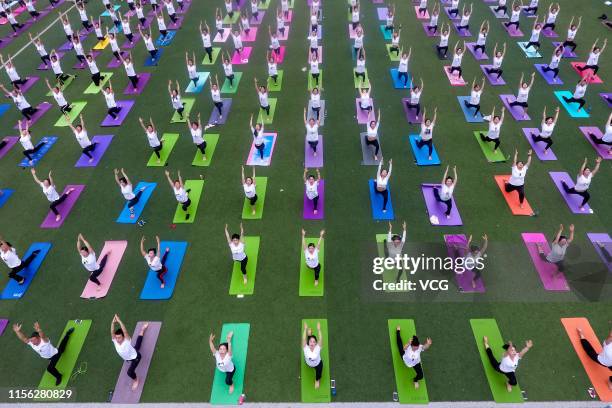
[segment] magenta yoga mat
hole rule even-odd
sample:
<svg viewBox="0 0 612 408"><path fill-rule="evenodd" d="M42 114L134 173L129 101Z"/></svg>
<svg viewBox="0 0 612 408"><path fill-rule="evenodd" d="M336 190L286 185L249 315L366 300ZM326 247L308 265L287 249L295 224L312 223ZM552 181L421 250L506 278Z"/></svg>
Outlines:
<svg viewBox="0 0 612 408"><path fill-rule="evenodd" d="M313 202L307 198L306 193L304 188L303 209L303 219L323 219L324 217L325 187L324 179L320 179L318 187L319 197L317 209L317 214L314 214L314 209Z"/></svg>
<svg viewBox="0 0 612 408"><path fill-rule="evenodd" d="M545 144L539 141L535 142L533 139L533 135L540 135L540 130L536 128L523 128L522 130L525 137L536 154L538 158L542 161L553 161L558 159L552 150L550 147L547 152L544 152Z"/></svg>
<svg viewBox="0 0 612 408"><path fill-rule="evenodd" d="M455 279L460 291L463 292L474 292L483 293L486 291L482 278L478 279L474 281L475 274L473 270L466 269L462 273L458 273L455 269ZM466 250L463 248L467 247L467 237L463 234L456 234L446 235L445 233L444 238L448 254L452 259L464 258L466 254ZM475 282L475 287L472 287L472 282Z"/></svg>
<svg viewBox="0 0 612 408"><path fill-rule="evenodd" d="M25 94L28 90L32 88L36 82L40 79L38 76L30 76L26 78L26 82L19 86L20 91Z"/></svg>
<svg viewBox="0 0 612 408"><path fill-rule="evenodd" d="M544 234L540 233L522 233L522 238L527 248L535 268L543 284L544 288L548 291L570 291L569 286L563 274L559 272L557 266L545 260L540 256L537 244L541 244L544 253L547 253L551 250Z"/></svg>
<svg viewBox="0 0 612 408"><path fill-rule="evenodd" d="M85 188L85 185L67 185L64 190L65 194L69 189L74 188L74 189L60 205L56 208L61 216L60 220L56 222L56 215L51 211L49 211L46 217L43 221L40 227L46 229L53 229L60 228L63 224L76 203L81 194Z"/></svg>

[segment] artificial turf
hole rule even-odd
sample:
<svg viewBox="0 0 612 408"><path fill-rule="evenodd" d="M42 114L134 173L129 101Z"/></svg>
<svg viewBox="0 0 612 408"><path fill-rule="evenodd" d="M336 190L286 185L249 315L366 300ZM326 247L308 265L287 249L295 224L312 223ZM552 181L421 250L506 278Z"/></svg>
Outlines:
<svg viewBox="0 0 612 408"><path fill-rule="evenodd" d="M47 134L60 138L37 167L42 175L52 168L59 190L66 184L87 184L87 189L60 230L43 230L38 227L48 211L45 199L26 171L16 165L22 158L19 145L0 160L0 187L16 190L0 211L0 232L22 252L34 241L52 241L53 247L23 299L0 302L0 316L28 327L37 319L56 344L67 319L91 319L93 323L77 364L87 362L88 371L69 382L79 401L106 401L122 366L107 330L115 312L131 327L139 320L164 321L142 397L143 402L208 401L215 367L205 338L225 322L248 322L251 326L245 386L249 401L300 401L298 325L304 317L319 316L328 320L331 378L336 379L338 401L390 401L395 385L387 331L388 318L414 319L420 336L433 338L433 347L423 356L430 401L492 400L469 323L470 318L495 318L502 334L518 343L533 338L534 347L521 363L517 378L531 400L586 400L589 382L560 322L560 317L585 316L601 338L608 332L612 278L586 237L586 232L610 232L610 162L604 162L591 187L593 215L571 215L548 176L548 171L566 171L574 175L585 157L594 160L594 153L577 126L603 126L610 110L598 95L607 85L590 85L587 96L590 119L571 119L563 109L554 135L556 162L533 162L527 177L526 194L538 217L512 217L492 177L509 172L509 163L487 163L472 134L483 126L466 123L455 97L469 94L469 87L451 87L431 46L439 39L426 37L409 1L397 3L396 24L401 23L403 48L412 47L411 74L425 83L422 101L429 113L439 107L434 141L443 165L456 165L460 176L455 195L465 226L436 228L429 223L419 184L441 181L443 167L416 167L404 137L419 128L406 122L400 100L408 91L393 89L388 70L397 64L389 61L373 3L362 0L362 19L366 34L367 66L376 106L382 108L381 143L387 159L395 159L392 180L396 231L404 218L408 224L407 253L445 256L444 233L488 234L490 240L485 277L486 294L458 293L451 272L429 272L429 277L450 279L448 292L386 293L372 291L372 258L377 255L376 234L387 232L388 225L371 219L367 180L375 176L375 167L360 165L361 150L357 137L363 129L355 121L353 70L344 1L324 1L323 30L326 118L322 133L326 136L325 167L320 170L327 186L324 221L302 221L303 108L308 103L306 59L308 11L305 0L296 0L286 52L282 92L273 93L278 102L274 123L265 130L279 134L271 166L259 168L257 174L268 178L265 215L261 220L243 220L246 235L261 237L255 295L240 298L228 295L232 264L222 228L238 229L244 200L239 173L250 149L249 118L259 107L252 80L265 78L268 35L259 33L249 64L233 68L243 72L243 83L234 98L228 123L213 130L221 135L210 167L191 167L195 147L183 123L169 124L173 112L166 92L169 78L185 84L184 51L195 51L200 62L204 54L198 31L199 19L213 23L214 8L223 6L218 0L192 3L183 25L156 68L142 66L147 55L141 42L132 50L138 72L152 72L152 77L123 126L113 129L115 138L97 168L73 168L81 152L69 129L53 127L58 112L56 107L32 128L34 141ZM207 179L198 217L193 224L170 225L177 204L161 168L145 167L151 152L136 118L153 116L159 134L181 133L167 169L180 170L184 179ZM520 238L521 232L543 232L550 238L560 223L576 224L576 239L568 253L566 274L571 290L563 293L545 292ZM141 236L190 242L172 299L156 302L138 300L148 270L137 247ZM79 231L98 249L106 239L130 241L107 298L93 301L79 298L87 278L74 245ZM498 93L515 93L520 74L533 72L533 60L527 60L483 2L475 1L471 25L477 27L484 18L491 22L488 52L496 42L509 44L504 64L505 86L486 86L481 102L485 113L500 105ZM566 59L560 64L564 87L549 87L538 75L530 97L531 122L514 122L508 115L502 130L502 147L508 155L517 146L523 158L528 147L520 128L538 126L544 104L550 113L558 103L552 91L573 88L578 78ZM0 338L0 383L2 387L36 388L46 364L7 331ZM325 297L298 297L301 226L310 233L326 228ZM112 176L114 167L124 167L133 181L144 180L159 183L143 214L144 227L114 223L124 203ZM609 38L609 31L596 19L606 8L563 0L556 30L563 36L571 15L584 17L577 39L579 60L584 60L595 38ZM91 81L85 69L65 92L69 101L87 100L83 115L90 135L110 133L98 127L106 112L102 95L82 95ZM33 75L40 61L32 46L14 60L21 75ZM206 118L213 108L207 83L190 113ZM0 118L0 137L11 135L19 114L13 107ZM66 41L61 26L57 25L43 35L48 51ZM468 53L463 62L465 80L483 76L478 64ZM49 99L40 80L26 95L32 106ZM128 80L119 66L112 80L119 100ZM599 76L608 81L611 50L602 55ZM22 36L2 51L6 55L24 46L27 36ZM553 49L550 39L542 38L541 52L547 62ZM76 59L70 50L61 61L67 74ZM34 24L30 31L40 32L56 15L51 15ZM101 71L112 57L106 49L97 59ZM88 10L95 15L102 11L100 3L88 2ZM275 24L274 13L267 12L262 27ZM223 79L220 63L205 68ZM75 10L69 13L74 29L80 24ZM533 21L522 16L521 23L525 33ZM84 48L94 47L95 37L89 36ZM231 52L231 39L222 46ZM11 30L1 25L2 37ZM51 72L36 73L52 79Z"/></svg>

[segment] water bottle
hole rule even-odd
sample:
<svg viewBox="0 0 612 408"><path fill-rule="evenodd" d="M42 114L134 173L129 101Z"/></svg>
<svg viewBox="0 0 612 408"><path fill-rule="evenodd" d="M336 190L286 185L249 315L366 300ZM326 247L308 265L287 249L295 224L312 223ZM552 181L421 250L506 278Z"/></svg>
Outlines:
<svg viewBox="0 0 612 408"><path fill-rule="evenodd" d="M243 392L239 397L238 404L241 405L245 402L246 398L246 396Z"/></svg>
<svg viewBox="0 0 612 408"><path fill-rule="evenodd" d="M336 396L337 393L335 379L331 379L331 394L332 396Z"/></svg>
<svg viewBox="0 0 612 408"><path fill-rule="evenodd" d="M114 390L110 390L109 393L107 400L107 402L111 403L110 402L112 401Z"/></svg>
<svg viewBox="0 0 612 408"><path fill-rule="evenodd" d="M394 402L398 402L399 400L398 392L396 391L394 391L392 395L392 399Z"/></svg>

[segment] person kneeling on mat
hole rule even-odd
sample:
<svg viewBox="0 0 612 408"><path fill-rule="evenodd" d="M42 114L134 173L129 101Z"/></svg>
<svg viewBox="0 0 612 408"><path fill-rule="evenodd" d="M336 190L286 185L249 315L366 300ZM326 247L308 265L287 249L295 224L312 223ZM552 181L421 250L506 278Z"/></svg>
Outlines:
<svg viewBox="0 0 612 408"><path fill-rule="evenodd" d="M443 180L441 184L441 188L435 187L433 189L433 193L435 198L437 202L443 203L446 205L446 209L445 214L447 219L450 219L450 214L452 210L453 205L452 196L453 198L454 189L457 183L458 178L457 175L456 166L453 166L454 177L448 176L449 165L447 166L443 176Z"/></svg>
<svg viewBox="0 0 612 408"><path fill-rule="evenodd" d="M396 342L399 354L406 366L415 369L416 376L413 379L414 388L419 389L419 381L423 379L423 372L421 364L421 352L426 351L431 346L432 342L431 338L427 338L425 344L421 344L417 336L413 336L408 344L404 344L402 340L400 330L401 330L400 326L397 326L396 331Z"/></svg>
<svg viewBox="0 0 612 408"><path fill-rule="evenodd" d="M110 331L111 333L111 339L119 356L125 361L129 363L127 374L133 381L131 389L136 390L140 384L136 374L136 370L141 360L141 355L139 351L145 332L150 324L148 323L143 324L137 338L134 347L131 343L131 339L125 326L117 314L115 314L111 323ZM115 329L115 324L117 324L121 327Z"/></svg>
<svg viewBox="0 0 612 408"><path fill-rule="evenodd" d="M589 341L585 337L581 328L578 326L577 331L580 338L580 342L584 350L590 359L602 366L606 367L612 371L612 328L610 331L606 339L602 343L602 351L598 354L593 347ZM608 377L607 383L608 387L612 392L612 375Z"/></svg>
<svg viewBox="0 0 612 408"><path fill-rule="evenodd" d="M25 260L21 260L17 253L15 248L7 241L0 237L0 257L11 270L8 275L10 279L16 280L18 284L21 285L26 281L25 277L19 275L20 272L29 266L29 265L41 251L37 250L33 251Z"/></svg>
<svg viewBox="0 0 612 408"><path fill-rule="evenodd" d="M402 226L403 231L402 236L392 233L392 225L389 221L389 230L386 239L384 240L385 246L385 257L388 258L395 259L399 256L401 257L403 252L403 248L406 240L406 223L404 220ZM398 269L398 273L396 278L396 282L399 282L404 269L400 267L396 269Z"/></svg>
<svg viewBox="0 0 612 408"><path fill-rule="evenodd" d="M236 368L232 360L232 343L233 331L230 331L227 335L226 342L219 344L217 349L214 344L215 336L212 332L209 337L209 344L211 352L215 360L217 369L221 372L225 374L225 384L229 386L229 394L234 393L234 385L233 378L236 372Z"/></svg>
<svg viewBox="0 0 612 408"><path fill-rule="evenodd" d="M247 275L247 271L248 257L245 252L244 231L242 223L240 225L240 234L233 233L230 238L227 223L225 226L225 234L232 256L233 261L240 263L240 267L243 278L243 282L245 286L248 282Z"/></svg>
<svg viewBox="0 0 612 408"><path fill-rule="evenodd" d="M321 178L320 172L318 168L316 169L317 177L311 174L308 174L308 168L304 168L303 178L305 185L305 191L307 199L312 202L313 208L313 214L317 215L318 211L318 206L319 194L318 189Z"/></svg>
<svg viewBox="0 0 612 408"><path fill-rule="evenodd" d="M164 254L160 260L158 255L160 252L160 240L159 236L156 236L156 241L157 245L156 248L149 248L146 252L144 248L145 236L142 236L140 243L140 247L141 255L143 256L151 270L156 273L156 275L160 282L160 288L164 289L165 285L164 277L168 270L165 265L170 248L166 246Z"/></svg>
<svg viewBox="0 0 612 408"><path fill-rule="evenodd" d="M172 179L169 171L166 170L165 173L167 179L174 193L176 199L185 214L185 220L189 220L191 214L188 212L190 207L191 203L189 196L191 189L185 189L183 180L180 171L177 172L177 179L173 180Z"/></svg>
<svg viewBox="0 0 612 408"><path fill-rule="evenodd" d="M318 286L319 282L319 277L321 266L319 260L319 253L325 230L321 230L319 239L317 244L311 243L306 244L305 236L306 232L302 227L302 246L305 256L305 262L308 268L314 270L314 287Z"/></svg>
<svg viewBox="0 0 612 408"><path fill-rule="evenodd" d="M77 250L81 258L82 263L86 270L90 273L89 280L100 287L102 283L98 280L98 276L103 272L109 256L110 252L107 252L98 263L95 252L92 247L80 232L77 237L77 243L76 241Z"/></svg>
<svg viewBox="0 0 612 408"><path fill-rule="evenodd" d="M551 245L551 249L548 254L545 254L542 242L537 244L538 254L542 260L548 263L551 263L557 266L556 270L553 274L553 277L556 277L564 272L565 269L564 260L567 248L574 238L574 226L572 223L569 227L570 234L569 238L562 234L564 228L562 223Z"/></svg>
<svg viewBox="0 0 612 408"><path fill-rule="evenodd" d="M533 345L532 340L527 340L523 349L518 353L512 342L508 342L502 346L505 351L504 351L501 362L498 362L494 356L488 342L488 338L484 335L483 341L490 364L496 371L506 376L508 380L506 386L508 392L512 392L512 387L518 384L515 373L517 367L520 359L528 352Z"/></svg>
<svg viewBox="0 0 612 408"><path fill-rule="evenodd" d="M323 339L320 322L317 322L318 339L313 333L312 328L308 327L307 323L304 323L304 328L302 342L304 360L307 365L315 370L315 379L314 388L319 390L320 384L320 380L322 376L323 364L321 357L321 350L323 346Z"/></svg>

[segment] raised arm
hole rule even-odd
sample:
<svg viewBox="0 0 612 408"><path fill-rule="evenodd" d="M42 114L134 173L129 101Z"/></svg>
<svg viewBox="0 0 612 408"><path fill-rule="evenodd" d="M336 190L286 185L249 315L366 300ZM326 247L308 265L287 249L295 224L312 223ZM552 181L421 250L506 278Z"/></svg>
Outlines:
<svg viewBox="0 0 612 408"><path fill-rule="evenodd" d="M529 167L532 161L532 149L529 149L527 155L528 156L527 160L525 164L526 167Z"/></svg>
<svg viewBox="0 0 612 408"><path fill-rule="evenodd" d="M320 231L320 234L319 239L316 245L316 248L319 249L320 249L321 243L322 243L325 232L324 228L323 230Z"/></svg>
<svg viewBox="0 0 612 408"><path fill-rule="evenodd" d="M595 166L593 170L591 171L591 175L594 176L599 171L601 162L602 162L602 158L601 157L597 157L595 160L596 165Z"/></svg>
<svg viewBox="0 0 612 408"><path fill-rule="evenodd" d="M21 331L21 327L22 327L21 323L16 323L18 324L13 324L12 328L14 332L20 341L27 344L28 343L28 339L26 335Z"/></svg>
<svg viewBox="0 0 612 408"><path fill-rule="evenodd" d="M305 251L307 248L306 239L305 241L305 236L306 232L305 232L304 228L301 229L302 241L302 249Z"/></svg>
<svg viewBox="0 0 612 408"><path fill-rule="evenodd" d="M532 340L527 340L525 344L525 346L519 353L519 357L521 357L522 358L530 349L533 345L533 344Z"/></svg>
<svg viewBox="0 0 612 408"><path fill-rule="evenodd" d="M448 165L447 165L444 172L441 184L444 185L447 178L449 167Z"/></svg>
<svg viewBox="0 0 612 408"><path fill-rule="evenodd" d="M228 226L229 225L225 224L224 232L225 232L226 239L229 245L231 242L231 238L228 231Z"/></svg>
<svg viewBox="0 0 612 408"><path fill-rule="evenodd" d="M563 229L564 229L563 224L560 224L557 232L553 241L553 243L558 243L560 239L561 233L562 235Z"/></svg>
<svg viewBox="0 0 612 408"><path fill-rule="evenodd" d="M146 239L144 235L141 237L140 244L140 249L142 257L147 255L147 251L146 253L144 245L145 239Z"/></svg>
<svg viewBox="0 0 612 408"><path fill-rule="evenodd" d="M318 344L320 348L323 348L323 338L322 333L321 326L320 322L317 322L318 340L317 344Z"/></svg>
<svg viewBox="0 0 612 408"><path fill-rule="evenodd" d="M36 171L33 167L31 170L31 173L35 182L40 185L41 184L41 180L37 178Z"/></svg>
<svg viewBox="0 0 612 408"><path fill-rule="evenodd" d="M215 355L217 351L215 345L214 346L214 341L215 337L213 333L211 333L209 337L209 344L210 350L213 355Z"/></svg>
<svg viewBox="0 0 612 408"><path fill-rule="evenodd" d="M93 252L93 249L89 242L85 239L83 235L79 233L79 237L83 244L87 247L88 251Z"/></svg>
<svg viewBox="0 0 612 408"><path fill-rule="evenodd" d="M574 224L570 224L569 228L570 234L569 238L567 240L568 244L572 242L574 238L574 228L575 230Z"/></svg>
<svg viewBox="0 0 612 408"><path fill-rule="evenodd" d="M174 189L174 184L170 176L170 173L167 169L165 172L166 177L168 182L172 189L173 187Z"/></svg>

